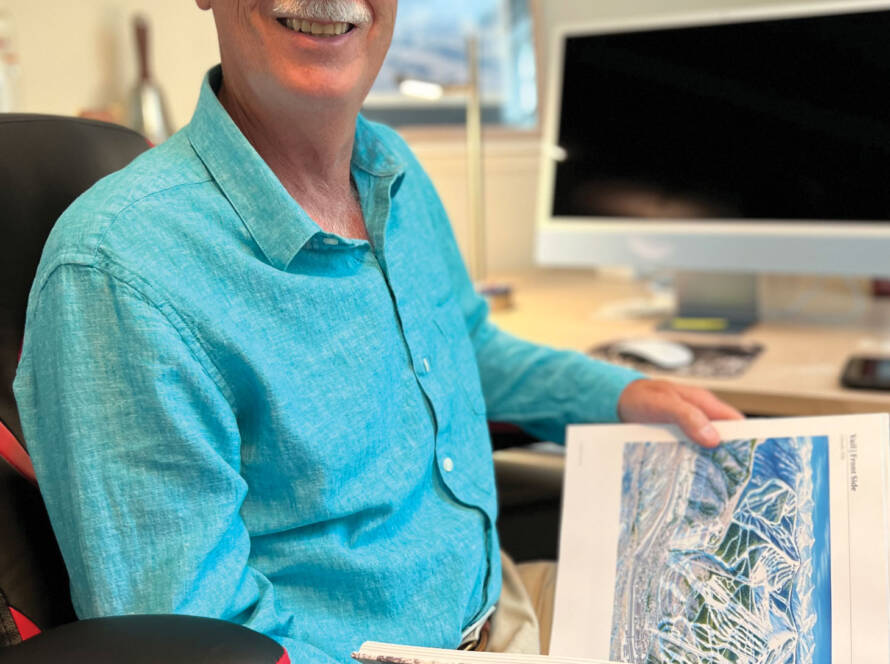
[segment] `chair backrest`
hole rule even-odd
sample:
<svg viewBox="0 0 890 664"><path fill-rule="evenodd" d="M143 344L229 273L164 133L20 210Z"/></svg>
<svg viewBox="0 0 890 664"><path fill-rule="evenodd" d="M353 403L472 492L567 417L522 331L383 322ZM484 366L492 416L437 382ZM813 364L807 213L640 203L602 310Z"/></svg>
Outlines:
<svg viewBox="0 0 890 664"><path fill-rule="evenodd" d="M12 389L12 384L23 338L27 299L45 241L57 218L73 200L103 176L123 167L149 146L140 134L120 126L76 118L26 114L0 114L0 544L0 591L11 605L43 629L74 620L66 573L28 460Z"/></svg>

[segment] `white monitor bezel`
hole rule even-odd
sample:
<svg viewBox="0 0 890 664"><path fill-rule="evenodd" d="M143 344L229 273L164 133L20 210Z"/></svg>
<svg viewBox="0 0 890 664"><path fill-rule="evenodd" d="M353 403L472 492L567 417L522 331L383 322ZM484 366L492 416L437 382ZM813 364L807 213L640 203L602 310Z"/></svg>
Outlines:
<svg viewBox="0 0 890 664"><path fill-rule="evenodd" d="M602 265L627 265L713 271L890 276L890 225L851 221L835 224L821 220L757 220L647 220L636 223L632 218L560 217L551 214L553 198L557 144L563 76L562 66L565 42L571 36L590 35L723 24L752 21L890 10L890 0L846 0L839 2L799 3L654 15L559 26L551 32L550 56L540 165L536 238L536 262L542 266L587 267Z"/></svg>

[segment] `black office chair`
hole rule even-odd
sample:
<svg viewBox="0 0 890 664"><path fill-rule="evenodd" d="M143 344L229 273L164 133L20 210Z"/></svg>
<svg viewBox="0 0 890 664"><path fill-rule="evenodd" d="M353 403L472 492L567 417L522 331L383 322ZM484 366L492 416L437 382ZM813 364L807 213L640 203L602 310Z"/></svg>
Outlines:
<svg viewBox="0 0 890 664"><path fill-rule="evenodd" d="M11 387L23 338L27 298L46 237L57 219L73 200L100 178L121 168L149 147L142 136L124 127L78 118L0 113L0 664L65 662L73 664L149 663L284 664L288 655L277 642L241 626L218 620L185 616L128 616L76 621L69 594L68 577L45 510L27 453Z"/></svg>

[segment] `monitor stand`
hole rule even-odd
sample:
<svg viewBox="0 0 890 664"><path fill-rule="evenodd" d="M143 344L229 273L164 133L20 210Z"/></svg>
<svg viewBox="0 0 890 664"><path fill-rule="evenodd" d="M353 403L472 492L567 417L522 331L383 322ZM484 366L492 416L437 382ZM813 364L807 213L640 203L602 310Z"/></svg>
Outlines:
<svg viewBox="0 0 890 664"><path fill-rule="evenodd" d="M674 285L676 297L676 311L674 316L660 324L658 329L662 331L734 334L742 332L758 320L758 285L757 275L749 273L707 272L678 271L674 275Z"/></svg>

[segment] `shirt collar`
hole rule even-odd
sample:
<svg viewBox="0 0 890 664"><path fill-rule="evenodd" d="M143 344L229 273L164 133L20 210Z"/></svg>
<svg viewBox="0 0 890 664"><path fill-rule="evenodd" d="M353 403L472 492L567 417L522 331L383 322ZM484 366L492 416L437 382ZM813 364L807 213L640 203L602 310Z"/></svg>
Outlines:
<svg viewBox="0 0 890 664"><path fill-rule="evenodd" d="M358 115L352 155L352 166L378 177L391 177L404 173L406 166L405 161L386 145L375 127L363 117Z"/></svg>
<svg viewBox="0 0 890 664"><path fill-rule="evenodd" d="M315 234L325 233L294 200L275 175L234 123L217 98L216 93L222 80L222 68L218 65L209 71L204 80L195 112L186 130L190 143L271 264L280 269L286 269L295 256ZM404 171L405 165L398 155L386 145L374 126L359 115L357 122L351 165L379 178L394 176Z"/></svg>

